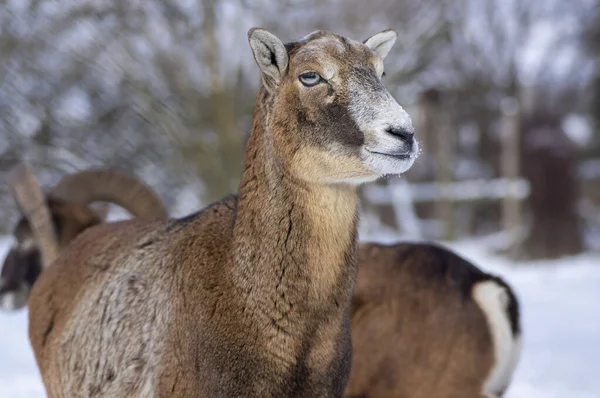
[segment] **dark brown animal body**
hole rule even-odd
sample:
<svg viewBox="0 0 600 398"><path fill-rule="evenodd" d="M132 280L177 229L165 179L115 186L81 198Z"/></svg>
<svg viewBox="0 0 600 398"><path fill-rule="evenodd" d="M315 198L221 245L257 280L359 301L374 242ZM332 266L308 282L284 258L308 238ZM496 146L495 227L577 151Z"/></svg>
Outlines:
<svg viewBox="0 0 600 398"><path fill-rule="evenodd" d="M341 397L350 371L350 305L356 270L357 183L373 180L384 174L408 170L417 153L409 117L381 85L382 61L396 38L394 31L384 31L361 44L330 33L318 32L285 47L276 37L263 30L252 30L248 38L263 76L263 87L259 94L238 197L230 197L184 219L152 222L137 220L91 227L75 239L35 283L30 300L30 339L49 396L282 397Z"/></svg>
<svg viewBox="0 0 600 398"><path fill-rule="evenodd" d="M359 249L361 264L356 295L353 301L353 332L355 336L355 364L348 390L349 397L357 396L350 391L369 391L369 397L410 397L414 386L436 386L436 396L444 397L471 391L495 391L499 394L505 389L518 359L518 352L508 366L495 366L515 349L514 345L496 355L495 348L502 343L495 340L491 330L500 326L488 323L484 311L488 308L480 307L472 293L475 285L495 280L507 290L508 306L499 309L506 318L506 325L511 325L512 339L516 340L520 334L518 303L509 286L443 247L424 243L402 243L389 246L362 243ZM154 194L147 188L138 188L136 195L123 195L126 190L116 188L115 180L126 181L129 189L133 186L144 187L140 180L133 184L130 177L112 170L82 171L65 178L55 187L65 191L61 196L71 200L64 202L50 198L47 202L61 250L83 230L102 222L103 217L84 204L120 192L122 196L134 196L125 206L136 209L132 213L142 217L164 217L166 213L161 206L157 206ZM4 300L23 286L30 288L42 269L41 260L27 219L23 218L15 227L14 236L19 248L10 251L2 270L3 282L0 292ZM455 355L454 334L458 331L462 344L461 355ZM440 317L451 332L444 328L444 339L438 336ZM11 261L14 256L31 257L29 261ZM447 374L443 382L437 382L440 373ZM438 372L432 361L422 359L437 358ZM447 366L443 356L449 356L451 365ZM431 380L418 379L428 374ZM119 196L115 202L125 203ZM413 333L407 334L406 324ZM376 331L373 339L370 334L372 330ZM437 344L430 343L433 337ZM93 182L93 190L88 187Z"/></svg>
<svg viewBox="0 0 600 398"><path fill-rule="evenodd" d="M360 245L360 266L352 308L351 324L354 354L352 372L345 394L346 398L463 398L500 397L507 387L520 355L520 327L518 302L511 288L499 278L486 273L451 251L441 246L427 243L403 243L392 245L369 244Z"/></svg>

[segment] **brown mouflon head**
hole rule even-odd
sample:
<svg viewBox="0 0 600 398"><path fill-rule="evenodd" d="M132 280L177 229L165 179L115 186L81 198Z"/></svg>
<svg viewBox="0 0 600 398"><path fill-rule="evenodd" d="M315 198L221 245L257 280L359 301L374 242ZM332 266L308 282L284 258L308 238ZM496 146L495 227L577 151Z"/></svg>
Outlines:
<svg viewBox="0 0 600 398"><path fill-rule="evenodd" d="M403 173L410 168L418 154L418 145L414 138L414 130L409 116L390 94L382 83L383 61L396 40L397 34L392 30L386 30L371 37L362 43L326 31L316 31L298 41L284 45L277 37L265 30L256 28L249 31L249 41L256 61L262 73L263 86L270 96L267 124L275 155L280 163L294 176L309 182L357 184L373 180L383 175Z"/></svg>

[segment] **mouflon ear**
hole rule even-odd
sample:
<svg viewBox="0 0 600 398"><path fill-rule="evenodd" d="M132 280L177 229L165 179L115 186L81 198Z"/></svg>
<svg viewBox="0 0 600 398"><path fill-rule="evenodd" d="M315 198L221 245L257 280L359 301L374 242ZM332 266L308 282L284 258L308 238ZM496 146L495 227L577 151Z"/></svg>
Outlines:
<svg viewBox="0 0 600 398"><path fill-rule="evenodd" d="M287 70L288 64L288 55L285 47L281 40L271 33L266 30L259 28L252 28L248 33L248 38L255 60L263 75L272 79L276 85L280 83Z"/></svg>
<svg viewBox="0 0 600 398"><path fill-rule="evenodd" d="M393 46L397 38L397 32L392 29L388 29L374 35L367 39L363 43L378 55L381 59L385 59L389 52Z"/></svg>

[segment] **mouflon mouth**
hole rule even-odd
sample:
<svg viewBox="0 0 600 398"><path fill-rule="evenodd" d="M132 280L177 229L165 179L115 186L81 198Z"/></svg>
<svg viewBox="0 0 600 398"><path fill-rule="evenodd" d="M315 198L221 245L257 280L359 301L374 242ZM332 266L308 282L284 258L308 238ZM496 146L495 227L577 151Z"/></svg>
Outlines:
<svg viewBox="0 0 600 398"><path fill-rule="evenodd" d="M362 157L363 161L367 167L379 175L402 174L412 167L418 155L418 144L415 143L409 148L363 148Z"/></svg>
<svg viewBox="0 0 600 398"><path fill-rule="evenodd" d="M386 156L401 160L407 160L414 156L413 151L407 151L409 152L404 151L400 152L387 152L372 150L365 148L366 150L372 154Z"/></svg>

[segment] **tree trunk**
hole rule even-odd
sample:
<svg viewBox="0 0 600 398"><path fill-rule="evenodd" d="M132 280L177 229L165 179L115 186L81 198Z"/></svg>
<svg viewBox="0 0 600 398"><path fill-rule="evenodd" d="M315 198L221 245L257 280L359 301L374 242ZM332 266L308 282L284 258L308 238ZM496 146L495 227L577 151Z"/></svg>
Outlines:
<svg viewBox="0 0 600 398"><path fill-rule="evenodd" d="M577 208L580 191L577 174L578 158L577 150L560 127L560 116L556 115L539 113L524 122L523 160L523 170L531 185L531 193L528 203L531 217L530 232L521 249L521 256L530 259L545 259L577 254L583 250L583 234L581 221L577 212Z"/></svg>

